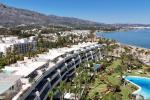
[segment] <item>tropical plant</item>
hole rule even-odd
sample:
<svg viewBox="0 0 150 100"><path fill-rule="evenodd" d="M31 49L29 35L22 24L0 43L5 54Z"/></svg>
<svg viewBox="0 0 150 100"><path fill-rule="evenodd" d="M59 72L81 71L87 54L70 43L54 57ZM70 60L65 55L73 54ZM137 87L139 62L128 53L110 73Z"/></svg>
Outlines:
<svg viewBox="0 0 150 100"><path fill-rule="evenodd" d="M62 80L57 88L58 89L60 94L61 94L61 100L64 100L65 86L65 82L63 81Z"/></svg>

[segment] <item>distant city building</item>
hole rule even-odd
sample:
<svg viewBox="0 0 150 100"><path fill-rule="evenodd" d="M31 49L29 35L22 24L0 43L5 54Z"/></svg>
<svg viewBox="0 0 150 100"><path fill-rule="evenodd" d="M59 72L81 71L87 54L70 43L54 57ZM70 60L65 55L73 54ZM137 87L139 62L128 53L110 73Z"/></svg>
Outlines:
<svg viewBox="0 0 150 100"><path fill-rule="evenodd" d="M61 35L65 36L66 35L70 35L70 34L78 36L83 35L81 36L86 37L90 32L90 30L73 30L69 31L66 31L61 33Z"/></svg>
<svg viewBox="0 0 150 100"><path fill-rule="evenodd" d="M1 38L0 39L0 49L1 55L4 54L2 55L6 55L8 51L11 52L14 50L16 53L27 53L27 52L32 50L36 50L37 43L34 39L34 37L32 37L20 39L17 37L3 37Z"/></svg>

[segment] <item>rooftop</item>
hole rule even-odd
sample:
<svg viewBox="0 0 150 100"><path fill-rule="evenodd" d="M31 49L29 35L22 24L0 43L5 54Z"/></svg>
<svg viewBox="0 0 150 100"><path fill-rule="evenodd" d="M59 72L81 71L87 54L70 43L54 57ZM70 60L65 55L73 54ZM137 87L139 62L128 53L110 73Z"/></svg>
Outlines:
<svg viewBox="0 0 150 100"><path fill-rule="evenodd" d="M0 46L1 44L0 48L0 52L6 52L6 48L10 47L15 44L29 43L34 42L34 40L33 42L34 37L26 38L19 39L18 37L4 37L0 38Z"/></svg>
<svg viewBox="0 0 150 100"><path fill-rule="evenodd" d="M32 41L34 37L26 38L19 39L18 37L3 37L0 39L0 43L3 44L4 43L5 44L9 44L22 43L31 42Z"/></svg>
<svg viewBox="0 0 150 100"><path fill-rule="evenodd" d="M48 62L48 60L52 61L57 58L59 59L57 60L61 60L64 58L60 57L60 56L65 54L74 50L74 51L76 50L83 49L83 48L88 46L93 47L93 45L96 45L96 43L81 43L83 44L74 45L68 48L68 47L54 49L50 49L49 52L48 52L44 54L39 54L39 57L35 58L27 59L29 58L24 59L24 61L18 61L17 63L9 65L10 66L4 66L6 67L2 70L7 71L8 71L12 73L14 75L19 75L23 77L25 77L29 75L34 71L42 66Z"/></svg>
<svg viewBox="0 0 150 100"><path fill-rule="evenodd" d="M16 81L20 79L21 76L17 75L9 75L5 73L0 73L0 94L4 93L6 91L12 86L14 85Z"/></svg>
<svg viewBox="0 0 150 100"><path fill-rule="evenodd" d="M8 71L15 75L21 75L19 76L26 77L27 76L37 69L41 67L42 65L46 64L47 60L40 60L36 58L31 58L33 59L27 59L23 61L18 61L17 63L9 65L10 66L4 66L6 67L2 70L7 71Z"/></svg>
<svg viewBox="0 0 150 100"><path fill-rule="evenodd" d="M97 44L96 43L92 43L88 42L89 43L83 43L76 45L74 45L70 47L66 47L54 49L50 49L49 52L48 52L44 54L39 54L39 57L42 58L53 60L58 57L64 54L69 52L74 51L81 49L83 49L85 47L89 46L93 47L94 44L96 47Z"/></svg>

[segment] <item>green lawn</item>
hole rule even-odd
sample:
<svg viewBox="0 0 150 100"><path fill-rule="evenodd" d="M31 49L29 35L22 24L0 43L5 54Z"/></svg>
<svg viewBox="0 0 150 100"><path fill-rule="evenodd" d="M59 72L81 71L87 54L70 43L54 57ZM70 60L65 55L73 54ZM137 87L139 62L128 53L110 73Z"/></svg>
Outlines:
<svg viewBox="0 0 150 100"><path fill-rule="evenodd" d="M129 96L128 98L129 94L133 94L131 93L133 92L131 88L132 86L133 85L129 84L126 86L122 86L121 89L122 90L121 93L123 96L122 95L122 100L129 100Z"/></svg>
<svg viewBox="0 0 150 100"><path fill-rule="evenodd" d="M125 86L121 85L120 87L120 73L114 72L108 75L108 74L104 72L105 73L102 73L99 77L103 76L103 75L107 77L108 81L113 85L119 85L121 90L121 92L117 93L116 92L115 96L113 96L114 94L111 93L111 92L105 95L106 98L102 99L105 100L117 100L119 99L115 99L113 98L119 96L121 93L122 97L121 95L122 100L130 100L129 98L129 94L132 94L137 88L137 87L129 83ZM101 93L106 90L107 90L107 84L106 84L102 82L101 81L100 79L96 79L96 80L92 85L91 87L93 88L89 91L89 94L88 94L90 98L94 97L94 94L97 92ZM149 72L144 72L144 70L142 69L136 70L131 70L133 71L129 73L127 72L126 71L126 75L144 76L146 76L147 78L148 74L147 73ZM105 68L107 68L106 70L108 71L115 68L119 67L120 63L121 65L121 60L120 60L116 59L118 60L113 61L111 65ZM142 70L143 73L138 73L138 71L141 70Z"/></svg>
<svg viewBox="0 0 150 100"><path fill-rule="evenodd" d="M119 76L119 74L118 73L114 73L114 74L108 76L109 83L110 82L112 83L110 84L116 85L120 83Z"/></svg>
<svg viewBox="0 0 150 100"><path fill-rule="evenodd" d="M106 87L106 84L101 84L93 86L93 89L90 90L89 94L88 94L90 98L94 98L93 97L96 92L102 93L101 92L105 91Z"/></svg>
<svg viewBox="0 0 150 100"><path fill-rule="evenodd" d="M108 68L114 68L119 67L117 66L121 64L121 60L117 59L117 60L112 62L111 66Z"/></svg>
<svg viewBox="0 0 150 100"><path fill-rule="evenodd" d="M100 79L96 78L94 83L90 85L92 86L89 87L93 88L89 91L89 94L88 94L91 99L97 91L98 92L100 93L103 92L107 89L107 85L100 81ZM112 75L108 76L108 77L109 83L110 81L113 85L117 85L119 82L119 77L118 79L119 73L113 73ZM113 62L111 66L112 67L116 67L120 64L120 60L116 60L118 61ZM108 68L110 68L109 66Z"/></svg>

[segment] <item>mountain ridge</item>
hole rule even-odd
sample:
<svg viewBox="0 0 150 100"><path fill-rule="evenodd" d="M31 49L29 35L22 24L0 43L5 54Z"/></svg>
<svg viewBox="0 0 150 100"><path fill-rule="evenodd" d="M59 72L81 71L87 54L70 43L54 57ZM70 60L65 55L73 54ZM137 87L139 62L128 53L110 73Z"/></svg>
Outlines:
<svg viewBox="0 0 150 100"><path fill-rule="evenodd" d="M17 25L24 24L28 25L35 24L44 25L53 24L72 25L86 25L93 26L103 24L103 23L94 22L94 21L85 20L77 18L71 17L65 17L53 15L47 15L34 11L24 9L20 8L11 7L1 3L0 6L0 25L5 25L3 26L8 25L8 26L11 25Z"/></svg>

